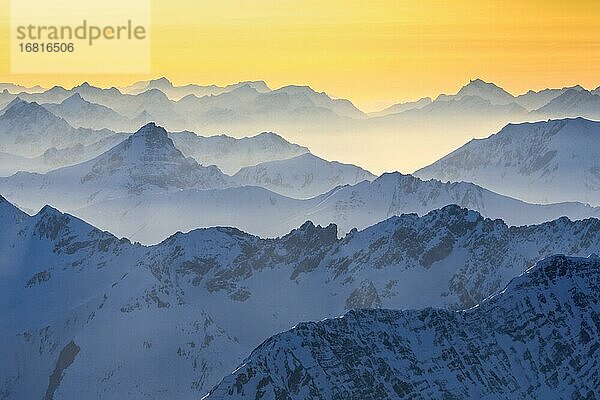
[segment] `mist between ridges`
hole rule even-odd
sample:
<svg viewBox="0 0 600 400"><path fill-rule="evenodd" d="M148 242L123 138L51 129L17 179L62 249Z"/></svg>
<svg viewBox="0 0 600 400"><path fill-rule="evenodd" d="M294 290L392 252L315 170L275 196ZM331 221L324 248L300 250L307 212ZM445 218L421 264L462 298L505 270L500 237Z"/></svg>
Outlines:
<svg viewBox="0 0 600 400"><path fill-rule="evenodd" d="M86 40L91 47L95 41L102 40L143 40L147 38L147 29L142 25L136 25L129 19L125 25L88 25L87 20L83 19L82 24L74 27L69 25L20 25L16 27L16 38L19 40L71 40L75 39L82 40Z"/></svg>

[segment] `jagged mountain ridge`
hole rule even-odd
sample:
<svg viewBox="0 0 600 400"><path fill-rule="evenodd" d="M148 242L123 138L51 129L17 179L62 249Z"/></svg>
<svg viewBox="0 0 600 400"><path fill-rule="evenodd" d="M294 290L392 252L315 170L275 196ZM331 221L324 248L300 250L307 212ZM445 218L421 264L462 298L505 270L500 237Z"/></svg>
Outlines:
<svg viewBox="0 0 600 400"><path fill-rule="evenodd" d="M463 398L536 399L549 397L572 398L595 398L595 392L600 382L600 370L596 352L600 327L598 323L600 270L600 260L596 257L586 259L554 256L539 262L536 266L512 281L503 292L466 311L454 312L432 309L413 311L367 310L352 311L340 318L313 323L301 323L290 331L275 336L264 342L230 375L225 378L205 399L399 399Z"/></svg>
<svg viewBox="0 0 600 400"><path fill-rule="evenodd" d="M299 320L314 320L341 315L345 310L358 307L419 307L430 305L458 308L477 303L544 256L556 252L586 255L600 249L599 220L572 222L565 219L527 228L509 228L500 221L483 220L477 213L452 206L425 216L407 215L391 219L366 230L338 239L335 226L323 228L307 223L278 240L264 240L231 228L209 228L174 236L154 247L135 246L99 231L77 219L47 207L31 218L3 200L0 204L0 220L15 220L12 229L2 231L0 269L14 272L2 279L2 333L0 343L6 361L0 366L1 385L10 398L38 398L50 387L48 378L56 368L59 355L77 346L78 350L71 365L62 370L62 380L52 388L57 398L88 397L103 393L108 397L144 398L147 392L183 397L200 396L237 365L248 352L269 336L292 327ZM15 354L34 361L35 369L16 363Z"/></svg>
<svg viewBox="0 0 600 400"><path fill-rule="evenodd" d="M451 204L455 204L478 211L487 217L504 219L509 225L535 224L565 216L575 220L600 216L600 208L576 203L564 203L544 205L531 204L500 195L470 183L443 183L436 180L424 181L413 176L389 172L371 182L365 181L355 185L339 187L317 197L301 200L282 196L262 188L249 186L228 188L223 190L187 190L157 195L152 193L95 203L92 207L77 210L76 214L90 223L119 235L146 243L157 243L177 231L186 231L201 227L218 226L233 226L262 237L277 237L285 234L308 219L323 226L335 222L341 236L355 228L362 229L393 216L408 213L423 215L432 210Z"/></svg>
<svg viewBox="0 0 600 400"><path fill-rule="evenodd" d="M582 117L596 120L600 119L600 95L584 89L572 88L567 90L534 112L534 115L549 118Z"/></svg>
<svg viewBox="0 0 600 400"><path fill-rule="evenodd" d="M577 85L570 87L566 87L559 89L551 89L547 88L536 92L537 91L530 90L526 93L520 95L516 97L516 102L523 107L530 111L538 110L548 104L550 101L559 96L568 90L572 89L577 91L582 90L586 90L579 85Z"/></svg>
<svg viewBox="0 0 600 400"><path fill-rule="evenodd" d="M105 128L119 132L129 132L134 131L140 126L136 126L134 121L120 114L108 107L102 105L89 102L83 99L80 94L76 92L59 104L49 103L43 104L44 107L54 114L65 119L68 123L74 127L81 127L93 129L101 129Z"/></svg>
<svg viewBox="0 0 600 400"><path fill-rule="evenodd" d="M249 81L241 82L224 86L212 85L208 85L204 86L195 84L190 84L179 86L174 85L170 80L165 77L160 78L147 81L139 81L130 86L121 88L123 93L132 94L138 94L151 89L157 89L163 91L171 100L178 100L189 95L200 97L220 94L229 92L238 88L244 85L248 85L260 92L267 92L271 90L264 81Z"/></svg>

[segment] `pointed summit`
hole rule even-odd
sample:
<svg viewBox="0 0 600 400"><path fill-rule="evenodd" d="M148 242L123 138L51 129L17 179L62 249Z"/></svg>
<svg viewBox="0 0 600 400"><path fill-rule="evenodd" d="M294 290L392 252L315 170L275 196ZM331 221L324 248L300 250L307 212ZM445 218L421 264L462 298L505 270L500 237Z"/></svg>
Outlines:
<svg viewBox="0 0 600 400"><path fill-rule="evenodd" d="M61 104L66 105L72 105L84 103L89 103L81 97L80 93L76 92L74 94L66 98Z"/></svg>
<svg viewBox="0 0 600 400"><path fill-rule="evenodd" d="M92 86L89 82L85 81L79 85L72 88L72 92L74 92L81 93L81 92L85 93L90 91L91 90L96 89L96 87Z"/></svg>
<svg viewBox="0 0 600 400"><path fill-rule="evenodd" d="M143 135L156 131L164 131L166 134L166 130L162 127L155 124L157 123L153 122L149 122L143 126L137 131L133 134L136 135Z"/></svg>
<svg viewBox="0 0 600 400"><path fill-rule="evenodd" d="M124 151L128 153L135 152L140 152L140 154L147 154L150 152L160 151L169 153L169 157L184 158L180 151L176 149L166 130L162 126L158 126L155 122L149 122L137 131L122 143L113 148L111 151L115 150ZM154 156L158 156L158 154L154 154Z"/></svg>
<svg viewBox="0 0 600 400"><path fill-rule="evenodd" d="M467 85L463 86L455 96L458 99L468 96L476 96L489 101L495 105L502 105L514 102L514 96L493 83L486 82L479 78L470 81Z"/></svg>
<svg viewBox="0 0 600 400"><path fill-rule="evenodd" d="M479 78L474 78L476 79L471 79L470 82L465 86L481 86L479 87L491 86L497 88L498 88L498 86L492 83L485 82L485 81Z"/></svg>
<svg viewBox="0 0 600 400"><path fill-rule="evenodd" d="M149 83L148 87L154 87L158 88L165 87L172 88L173 86L172 82L167 78L163 76L157 79L151 80Z"/></svg>
<svg viewBox="0 0 600 400"><path fill-rule="evenodd" d="M166 130L162 126L158 126L155 122L150 122L143 126L126 140L132 144L139 143L147 151L155 151L159 149L168 151L178 158L184 158L180 151L176 149Z"/></svg>
<svg viewBox="0 0 600 400"><path fill-rule="evenodd" d="M2 111L3 112L4 112L14 106L18 107L23 104L27 104L27 102L23 100L19 97L17 96L6 105Z"/></svg>
<svg viewBox="0 0 600 400"><path fill-rule="evenodd" d="M225 186L228 177L215 167L201 167L194 159L185 157L174 145L166 130L150 121L125 140L96 158L74 167L80 169L77 174L82 176L81 182L102 186L112 187L116 185L127 188L131 194L140 193L154 187L163 190L195 188L199 189Z"/></svg>
<svg viewBox="0 0 600 400"><path fill-rule="evenodd" d="M28 124L37 125L35 124L54 123L59 121L66 126L66 122L49 111L36 102L28 102L16 97L5 109L4 115L0 116L1 119L10 120L16 123L17 121L22 127Z"/></svg>
<svg viewBox="0 0 600 400"><path fill-rule="evenodd" d="M148 101L159 101L163 100L167 101L169 100L167 95L160 89L155 87L151 87L145 91L139 94L138 96L142 96Z"/></svg>

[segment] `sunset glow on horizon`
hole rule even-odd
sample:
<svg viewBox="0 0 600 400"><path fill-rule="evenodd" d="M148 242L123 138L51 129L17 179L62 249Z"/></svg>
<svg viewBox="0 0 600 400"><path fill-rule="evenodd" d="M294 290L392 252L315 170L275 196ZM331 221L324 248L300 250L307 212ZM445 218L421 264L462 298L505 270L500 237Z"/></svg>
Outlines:
<svg viewBox="0 0 600 400"><path fill-rule="evenodd" d="M99 86L125 85L136 81L166 76L176 84L194 83L223 85L245 80L264 80L273 88L290 84L307 85L336 97L348 98L365 111L375 111L393 103L454 92L471 79L478 77L495 83L514 94L551 87L560 87L580 84L591 90L600 85L600 25L597 20L600 9L600 2L594 1L483 1L382 1L378 2L348 1L256 1L228 0L217 2L198 2L153 0L152 5L152 50L151 75L11 75L8 51L8 0L1 0L0 80L48 87L54 85L72 86L86 81Z"/></svg>

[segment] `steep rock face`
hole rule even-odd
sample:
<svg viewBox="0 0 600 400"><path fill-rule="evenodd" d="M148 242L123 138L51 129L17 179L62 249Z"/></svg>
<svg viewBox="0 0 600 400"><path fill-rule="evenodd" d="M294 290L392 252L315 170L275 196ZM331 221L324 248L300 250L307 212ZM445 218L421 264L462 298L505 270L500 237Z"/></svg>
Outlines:
<svg viewBox="0 0 600 400"><path fill-rule="evenodd" d="M467 398L534 399L553 397L580 399L594 399L600 380L600 368L597 358L600 306L600 259L553 256L539 263L525 274L513 280L503 292L466 311L454 312L432 309L416 311L364 310L350 312L340 318L313 323L301 323L290 331L274 336L263 343L231 374L212 390L206 399L433 399Z"/></svg>
<svg viewBox="0 0 600 400"><path fill-rule="evenodd" d="M416 176L425 179L434 178L443 181L463 181L472 182L496 192L531 202L547 203L569 201L579 201L596 205L600 205L600 168L598 164L600 157L600 123L579 118L543 122L516 124L510 124L497 133L485 139L473 140L431 165L415 172Z"/></svg>

